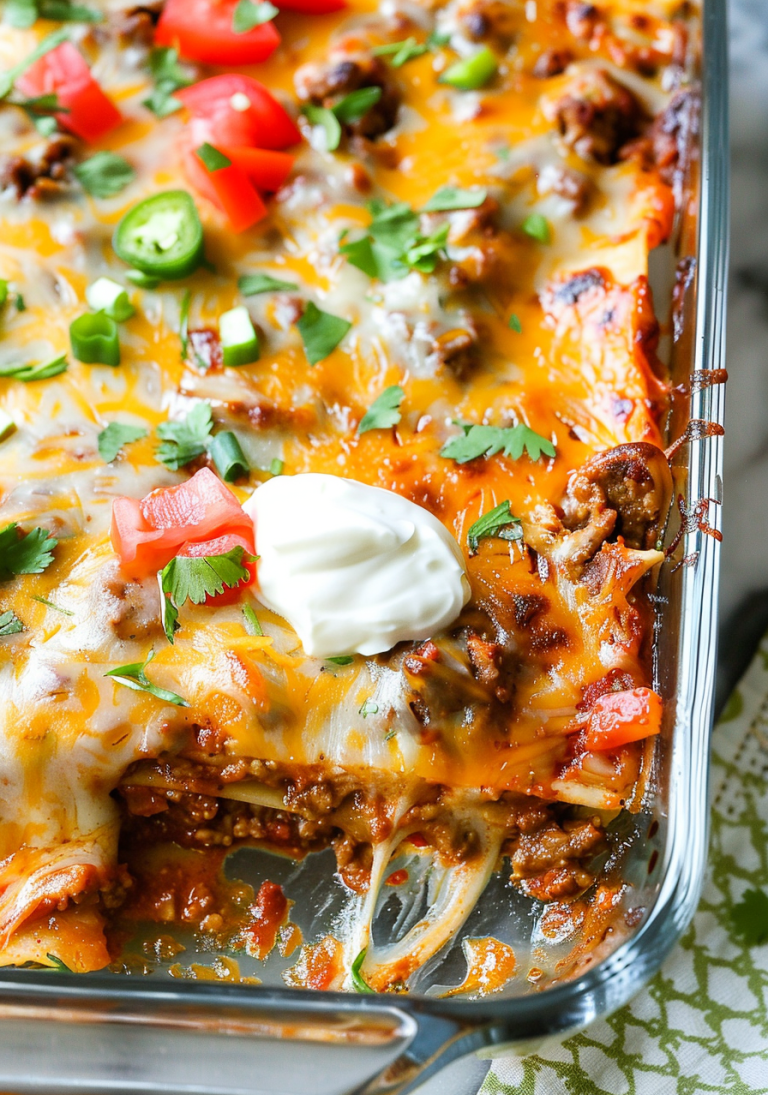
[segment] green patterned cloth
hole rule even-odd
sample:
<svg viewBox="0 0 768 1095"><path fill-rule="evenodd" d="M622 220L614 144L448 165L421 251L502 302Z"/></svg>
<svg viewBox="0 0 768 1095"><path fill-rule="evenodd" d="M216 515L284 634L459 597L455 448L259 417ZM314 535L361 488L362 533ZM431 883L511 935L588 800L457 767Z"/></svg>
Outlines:
<svg viewBox="0 0 768 1095"><path fill-rule="evenodd" d="M656 978L627 1007L579 1034L527 1058L507 1057L494 1061L479 1095L700 1095L768 1095L768 944L747 946L737 931L746 890L768 892L768 636L764 638L752 665L731 698L714 734L710 863L700 906L691 926ZM768 907L756 906L768 918Z"/></svg>

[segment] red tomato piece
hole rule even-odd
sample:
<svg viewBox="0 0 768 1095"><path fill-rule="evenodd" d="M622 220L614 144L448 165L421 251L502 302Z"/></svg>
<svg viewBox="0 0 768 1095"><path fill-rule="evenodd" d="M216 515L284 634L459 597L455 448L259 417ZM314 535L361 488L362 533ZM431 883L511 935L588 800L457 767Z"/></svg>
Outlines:
<svg viewBox="0 0 768 1095"><path fill-rule="evenodd" d="M177 486L157 489L140 501L123 497L114 500L110 535L113 547L125 568L135 576L148 575L161 569L176 555L180 547L191 541L204 541L228 533L243 536L251 546L254 542L253 520L245 513L232 492L208 468L203 468L187 481Z"/></svg>
<svg viewBox="0 0 768 1095"><path fill-rule="evenodd" d="M192 147L185 143L182 147L182 159L186 175L194 189L225 213L233 231L239 234L265 217L267 213L265 204L243 168L235 163L210 172Z"/></svg>
<svg viewBox="0 0 768 1095"><path fill-rule="evenodd" d="M175 92L173 96L181 100L195 118L210 123L208 140L217 146L230 147L246 146L270 149L283 149L300 142L301 134L288 113L263 85L250 77L238 74L226 74L207 79Z"/></svg>
<svg viewBox="0 0 768 1095"><path fill-rule="evenodd" d="M323 14L333 12L344 9L347 5L346 0L276 0L276 6L282 10L289 10L309 14Z"/></svg>
<svg viewBox="0 0 768 1095"><path fill-rule="evenodd" d="M259 190L272 193L278 190L290 175L295 159L293 155L279 151L240 146L236 147L227 146L220 149L235 164L244 170L250 180Z"/></svg>
<svg viewBox="0 0 768 1095"><path fill-rule="evenodd" d="M585 739L587 750L598 751L615 749L634 741L659 733L661 728L662 701L658 694L645 686L633 689L605 694L596 701L590 712Z"/></svg>
<svg viewBox="0 0 768 1095"><path fill-rule="evenodd" d="M56 93L59 104L67 110L55 115L57 122L63 127L86 141L96 141L123 121L120 112L94 79L86 61L71 42L65 41L41 57L16 80L16 88L29 98Z"/></svg>
<svg viewBox="0 0 768 1095"><path fill-rule="evenodd" d="M210 540L185 543L177 553L177 556L197 558L226 554L237 546L242 547L247 554L254 556L254 545L253 536L248 537L238 534L227 533ZM232 603L237 600L242 589L253 583L256 577L256 562L244 558L242 564L249 573L249 577L243 580L235 587L223 590L220 594L213 596L206 596L205 604L211 604L222 605Z"/></svg>
<svg viewBox="0 0 768 1095"><path fill-rule="evenodd" d="M280 36L272 22L266 22L243 33L237 33L233 28L233 17L238 0L166 0L155 34L156 45L176 47L182 57L206 64L235 65L258 63L269 57L280 43Z"/></svg>

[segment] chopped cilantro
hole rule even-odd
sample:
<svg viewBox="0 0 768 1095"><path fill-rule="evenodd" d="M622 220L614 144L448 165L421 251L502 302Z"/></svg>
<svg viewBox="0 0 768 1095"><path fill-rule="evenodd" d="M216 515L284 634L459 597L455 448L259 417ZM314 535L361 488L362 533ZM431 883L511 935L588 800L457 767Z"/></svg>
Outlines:
<svg viewBox="0 0 768 1095"><path fill-rule="evenodd" d="M188 600L195 604L202 604L208 596L215 596L227 588L234 588L242 581L249 578L249 572L243 564L244 559L252 563L256 558L247 554L240 545L227 552L219 555L198 557L177 556L169 562L159 575L161 593L163 602L163 626L169 642L173 642L173 636L178 627L178 610Z"/></svg>
<svg viewBox="0 0 768 1095"><path fill-rule="evenodd" d="M400 406L404 397L404 390L399 385L393 385L386 388L374 402L362 418L358 427L358 435L372 430L388 428L398 424L401 418Z"/></svg>
<svg viewBox="0 0 768 1095"><path fill-rule="evenodd" d="M47 953L46 958L52 964L49 968L56 972L74 972L71 968L64 963L59 957L51 953Z"/></svg>
<svg viewBox="0 0 768 1095"><path fill-rule="evenodd" d="M302 315L297 324L310 365L314 365L328 357L339 344L352 326L350 322L340 317L322 311L312 302L308 302Z"/></svg>
<svg viewBox="0 0 768 1095"><path fill-rule="evenodd" d="M159 118L165 117L181 109L182 103L173 97L173 92L187 86L193 81L191 72L178 63L178 51L170 47L156 47L150 51L149 66L156 85L149 97L141 102Z"/></svg>
<svg viewBox="0 0 768 1095"><path fill-rule="evenodd" d="M12 610L8 610L0 614L0 638L16 634L24 630L24 627L22 623Z"/></svg>
<svg viewBox="0 0 768 1095"><path fill-rule="evenodd" d="M74 172L84 189L93 196L99 198L109 198L119 193L135 178L136 172L132 165L123 157L112 152L100 151L76 166Z"/></svg>
<svg viewBox="0 0 768 1095"><path fill-rule="evenodd" d="M522 536L521 520L511 513L510 501L506 500L487 513L481 516L468 530L467 539L471 555L476 554L480 540L489 537L497 537L507 540L520 540Z"/></svg>
<svg viewBox="0 0 768 1095"><path fill-rule="evenodd" d="M371 201L368 206L373 218L369 226L367 235L343 245L339 250L354 265L370 276L385 282L399 279L407 275L411 268L426 273L432 273L445 250L450 226L445 223L430 236L421 234L418 214L405 203L386 204L379 201Z"/></svg>
<svg viewBox="0 0 768 1095"><path fill-rule="evenodd" d="M757 946L768 942L768 894L762 890L750 889L745 891L740 902L736 903L731 911L731 921L734 932L743 939L747 946Z"/></svg>
<svg viewBox="0 0 768 1095"><path fill-rule="evenodd" d="M542 214L536 213L532 213L525 218L520 227L525 234L543 244L547 244L551 242L552 235L550 225L548 221Z"/></svg>
<svg viewBox="0 0 768 1095"><path fill-rule="evenodd" d="M513 312L510 316L508 323L509 328L517 333L522 333L522 325L520 320L518 316Z"/></svg>
<svg viewBox="0 0 768 1095"><path fill-rule="evenodd" d="M118 683L134 690L146 692L164 701L178 706L189 707L188 702L175 693L159 687L151 683L146 676L145 670L154 657L154 651L152 649L144 662L133 663L118 667L104 674L105 676L114 678Z"/></svg>
<svg viewBox="0 0 768 1095"><path fill-rule="evenodd" d="M274 291L289 290L295 290L299 287L294 283L283 281L266 274L257 273L243 276L238 279L238 287L241 293L246 296L256 295Z"/></svg>
<svg viewBox="0 0 768 1095"><path fill-rule="evenodd" d="M53 552L58 542L47 530L39 527L32 529L25 535L21 535L17 524L13 521L0 532L0 581L6 581L16 575L41 573L53 562Z"/></svg>
<svg viewBox="0 0 768 1095"><path fill-rule="evenodd" d="M16 379L25 382L47 379L65 372L68 366L66 353L49 360L35 364L25 363L13 363L0 366L0 378Z"/></svg>
<svg viewBox="0 0 768 1095"><path fill-rule="evenodd" d="M373 994L374 990L372 990L363 977L361 971L367 952L367 948L363 948L353 961L350 972L352 983L356 991L363 994Z"/></svg>
<svg viewBox="0 0 768 1095"><path fill-rule="evenodd" d="M267 0L260 2L253 2L253 0L239 0L233 12L232 29L237 34L243 34L258 26L270 21L279 13L279 9Z"/></svg>
<svg viewBox="0 0 768 1095"><path fill-rule="evenodd" d="M325 660L337 666L345 666L354 662L354 655L341 655L326 658Z"/></svg>
<svg viewBox="0 0 768 1095"><path fill-rule="evenodd" d="M97 440L99 454L106 463L110 463L115 460L117 456L125 445L147 436L148 431L144 428L132 426L117 422L112 422L103 430L99 434Z"/></svg>
<svg viewBox="0 0 768 1095"><path fill-rule="evenodd" d="M338 149L341 140L343 124L352 124L359 121L381 98L382 91L379 86L360 88L350 93L330 108L307 104L303 107L303 112L312 125L319 125L324 129L326 150L331 151Z"/></svg>
<svg viewBox="0 0 768 1095"><path fill-rule="evenodd" d="M341 141L342 131L341 125L333 110L307 103L303 108L303 113L312 125L322 127L325 137L325 150L331 152L337 150Z"/></svg>
<svg viewBox="0 0 768 1095"><path fill-rule="evenodd" d="M487 190L483 188L463 189L453 186L447 185L440 188L427 203L423 208L424 212L448 211L475 208L483 204L487 197Z"/></svg>
<svg viewBox="0 0 768 1095"><path fill-rule="evenodd" d="M440 450L440 455L462 464L481 457L488 457L501 453L514 460L520 459L525 450L531 460L538 460L543 454L549 457L555 457L555 446L550 440L540 435L524 424L519 424L513 427L503 428L484 425L463 426L463 434L450 439Z"/></svg>
<svg viewBox="0 0 768 1095"><path fill-rule="evenodd" d="M84 5L73 3L69 0L6 0L4 15L4 20L8 25L22 29L30 28L38 18L66 22L97 23L103 21L104 16L99 12Z"/></svg>
<svg viewBox="0 0 768 1095"><path fill-rule="evenodd" d="M231 166L232 162L229 158L208 142L205 142L195 149L195 152L210 174Z"/></svg>
<svg viewBox="0 0 768 1095"><path fill-rule="evenodd" d="M160 424L157 428L157 435L162 441L156 451L157 459L170 469L177 470L206 452L208 439L213 427L211 404L205 400L195 405L184 419Z"/></svg>

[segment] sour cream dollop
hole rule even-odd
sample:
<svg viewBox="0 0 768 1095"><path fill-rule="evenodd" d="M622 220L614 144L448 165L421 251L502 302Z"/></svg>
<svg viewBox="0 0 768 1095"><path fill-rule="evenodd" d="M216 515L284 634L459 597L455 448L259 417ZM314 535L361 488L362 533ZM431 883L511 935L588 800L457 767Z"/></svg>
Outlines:
<svg viewBox="0 0 768 1095"><path fill-rule="evenodd" d="M332 475L307 473L273 478L257 489L243 507L256 524L258 598L264 605L286 619L297 632L308 655L323 657L356 653L371 655L391 649L398 641L424 639L455 620L471 593L459 544L438 519L423 508L390 491Z"/></svg>

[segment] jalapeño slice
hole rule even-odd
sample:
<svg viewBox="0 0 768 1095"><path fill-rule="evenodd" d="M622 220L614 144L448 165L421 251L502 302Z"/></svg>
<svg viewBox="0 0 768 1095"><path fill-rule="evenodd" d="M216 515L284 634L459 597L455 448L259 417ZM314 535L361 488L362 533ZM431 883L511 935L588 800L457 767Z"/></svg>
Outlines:
<svg viewBox="0 0 768 1095"><path fill-rule="evenodd" d="M189 194L178 189L160 193L137 204L120 221L114 233L113 248L122 260L149 277L167 280L184 278L193 272L203 260L203 230L195 204Z"/></svg>

